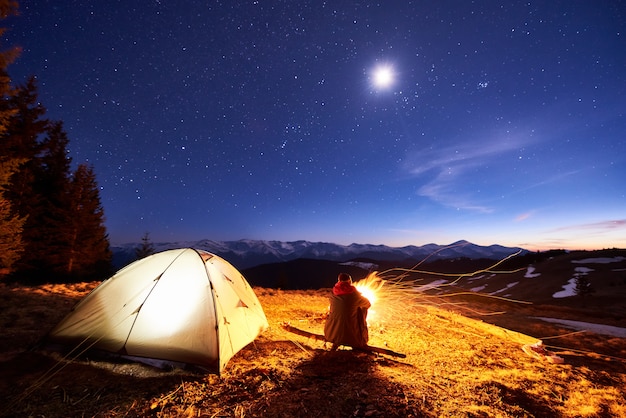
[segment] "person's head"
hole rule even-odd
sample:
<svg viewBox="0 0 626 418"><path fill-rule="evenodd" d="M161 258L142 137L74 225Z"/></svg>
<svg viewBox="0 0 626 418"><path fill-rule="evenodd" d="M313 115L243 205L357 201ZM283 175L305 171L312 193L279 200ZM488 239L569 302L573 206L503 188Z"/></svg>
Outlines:
<svg viewBox="0 0 626 418"><path fill-rule="evenodd" d="M352 279L350 275L346 273L340 273L338 276L338 281L341 282L345 282L352 283Z"/></svg>

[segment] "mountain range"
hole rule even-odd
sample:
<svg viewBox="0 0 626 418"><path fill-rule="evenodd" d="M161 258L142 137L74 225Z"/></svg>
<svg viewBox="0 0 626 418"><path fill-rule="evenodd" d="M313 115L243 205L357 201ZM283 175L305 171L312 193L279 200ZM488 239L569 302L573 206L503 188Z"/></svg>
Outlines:
<svg viewBox="0 0 626 418"><path fill-rule="evenodd" d="M223 258L241 270L265 264L287 262L299 259L307 259L343 262L360 259L390 262L419 262L426 259L430 261L461 258L474 259L501 259L517 252L523 254L529 252L521 248L497 245L481 246L462 240L448 245L428 244L421 246L392 247L383 245L359 244L342 245L322 242L312 242L303 240L287 242L279 241L249 240L225 241L201 240L199 241L153 243L154 252L158 252L176 248L195 248L213 253ZM136 259L136 251L143 244L137 243L131 243L120 246L112 247L114 268L118 269Z"/></svg>

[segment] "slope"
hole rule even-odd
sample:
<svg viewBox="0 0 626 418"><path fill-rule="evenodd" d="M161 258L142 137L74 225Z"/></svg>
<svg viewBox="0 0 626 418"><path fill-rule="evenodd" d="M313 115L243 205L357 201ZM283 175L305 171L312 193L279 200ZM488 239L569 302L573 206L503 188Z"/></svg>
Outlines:
<svg viewBox="0 0 626 418"><path fill-rule="evenodd" d="M289 417L293 416L336 417L500 416L505 417L558 416L622 416L626 414L626 369L623 339L619 339L620 346L600 336L588 335L596 346L612 352L612 357L595 354L589 350L560 349L556 352L565 359L565 364L553 364L526 355L521 349L522 345L537 339L459 315L447 300L432 297L388 307L372 314L371 344L388 347L408 355L403 360L342 350L330 353L321 343L285 332L280 325L286 322L319 333L323 326L322 316L327 306L328 289L313 291L285 291L255 288L270 323L270 329L231 360L222 376L195 374L179 370L162 371L131 363L114 363L82 357L70 362L54 354L27 350L94 284L28 287L0 285L1 324L6 337L0 345L1 395L6 400L3 412L6 416L88 416L109 417L118 416ZM556 335L562 331L547 323L534 330L541 336ZM566 347L575 340L564 336L559 342ZM473 311L485 309L474 304Z"/></svg>

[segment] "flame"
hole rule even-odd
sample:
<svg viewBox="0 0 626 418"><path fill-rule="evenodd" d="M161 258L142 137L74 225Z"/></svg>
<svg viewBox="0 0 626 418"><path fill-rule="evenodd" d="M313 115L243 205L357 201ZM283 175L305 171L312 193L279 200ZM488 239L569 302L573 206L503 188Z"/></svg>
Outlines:
<svg viewBox="0 0 626 418"><path fill-rule="evenodd" d="M373 317L374 317L376 312L374 308L380 298L380 292L385 282L377 275L377 272L372 272L364 279L358 281L353 284L359 292L366 298L370 301L371 305L370 309L368 311L368 324Z"/></svg>
<svg viewBox="0 0 626 418"><path fill-rule="evenodd" d="M377 293L377 289L371 287L366 283L357 282L356 281L355 286L360 293L366 298L370 301L373 307L378 299Z"/></svg>

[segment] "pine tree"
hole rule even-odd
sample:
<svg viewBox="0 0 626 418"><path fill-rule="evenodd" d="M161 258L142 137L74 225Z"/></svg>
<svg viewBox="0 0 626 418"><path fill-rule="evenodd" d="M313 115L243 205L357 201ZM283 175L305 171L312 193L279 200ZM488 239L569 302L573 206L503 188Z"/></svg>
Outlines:
<svg viewBox="0 0 626 418"><path fill-rule="evenodd" d="M595 292L595 290L585 275L578 275L575 279L575 286L574 291L577 296L584 297L589 296Z"/></svg>
<svg viewBox="0 0 626 418"><path fill-rule="evenodd" d="M66 269L68 275L78 279L100 279L111 274L111 256L110 246L104 223L105 219L95 174L92 167L81 163L73 174L69 196L71 204L70 217L70 238Z"/></svg>
<svg viewBox="0 0 626 418"><path fill-rule="evenodd" d="M68 155L68 139L61 122L51 122L45 118L45 108L39 103L35 78L31 77L24 85L13 87L5 67L20 53L18 48L0 52L0 253L0 269L11 265L17 276L34 281L54 281L69 276L98 278L110 273L111 254L104 224L104 213L100 201L99 193L92 168L81 165L71 174L71 160ZM17 12L18 4L11 0L0 0L0 19Z"/></svg>
<svg viewBox="0 0 626 418"><path fill-rule="evenodd" d="M34 172L33 190L36 196L33 205L29 209L29 216L32 220L28 236L36 236L36 238L28 243L28 253L22 258L22 262L27 265L37 267L29 269L39 274L44 273L52 280L63 277L67 272L67 259L70 249L71 233L68 233L68 225L71 221L72 217L69 193L70 187L70 166L71 160L67 154L68 139L61 122L50 123L47 129L47 135L40 143L40 150Z"/></svg>
<svg viewBox="0 0 626 418"><path fill-rule="evenodd" d="M0 0L0 18L4 19L8 17L9 15L13 15L17 14L18 8L18 2L14 0Z"/></svg>
<svg viewBox="0 0 626 418"><path fill-rule="evenodd" d="M21 51L19 47L13 47L11 48L0 52L0 93L4 97L7 91L5 90L10 88L10 79L6 71L8 66L17 58ZM17 15L19 6L17 2L12 0L0 0L0 19L5 19L10 16ZM0 112L0 125L4 124L2 112ZM0 28L0 36L4 35L6 28Z"/></svg>
<svg viewBox="0 0 626 418"><path fill-rule="evenodd" d="M37 87L33 76L25 84L12 89L11 93L3 104L5 110L8 114L0 143L0 150L3 156L8 156L20 158L25 158L30 161L36 158L40 151L40 137L46 133L48 122L44 117L45 109L38 100Z"/></svg>
<svg viewBox="0 0 626 418"><path fill-rule="evenodd" d="M41 153L40 137L45 134L48 123L43 117L45 110L38 102L35 83L32 78L25 86L18 87L13 95L8 98L7 102L8 106L7 110L13 114L8 118L4 131L0 136L0 154L9 159L24 161L12 175L4 193L4 197L11 202L12 210L16 216L26 219L23 227L22 238L25 248L23 255L15 265L16 270L23 272L38 269L39 263L37 256L30 247L40 239L38 227L42 224L36 214L41 213L44 203L36 187L36 177L41 174L39 157Z"/></svg>
<svg viewBox="0 0 626 418"><path fill-rule="evenodd" d="M0 276L7 274L12 272L13 265L19 260L24 249L24 245L22 239L22 234L25 218L15 215L10 201L4 197L4 192L11 176L15 171L21 161L13 159L5 161L0 160Z"/></svg>
<svg viewBox="0 0 626 418"><path fill-rule="evenodd" d="M31 282L70 280L85 277L100 277L110 272L111 255L104 225L104 215L93 170L85 166L79 166L73 175L70 169L71 161L67 149L69 141L61 123L44 119L45 110L38 102L35 82L32 78L26 85L19 88L11 101L16 113L10 117L6 132L0 139L0 151L25 161L12 176L5 197L14 205L13 209L18 216L26 217L22 235L25 249L15 267L16 275Z"/></svg>
<svg viewBox="0 0 626 418"><path fill-rule="evenodd" d="M19 53L19 48L13 48L0 52L0 188L0 274L5 274L11 272L13 266L19 259L24 249L22 234L25 217L17 215L13 204L6 194L13 176L25 160L15 157L4 151L2 146L8 127L10 119L16 114L16 110L10 104L10 99L14 93L7 71L8 65L13 62ZM0 18L4 19L10 15L16 14L18 7L17 2L5 0L0 0ZM5 33L5 28L0 28L0 36Z"/></svg>
<svg viewBox="0 0 626 418"><path fill-rule="evenodd" d="M149 233L147 231L141 239L142 242L140 247L136 248L135 252L136 260L144 258L155 253L154 247L149 237Z"/></svg>

